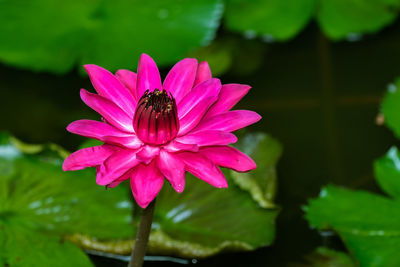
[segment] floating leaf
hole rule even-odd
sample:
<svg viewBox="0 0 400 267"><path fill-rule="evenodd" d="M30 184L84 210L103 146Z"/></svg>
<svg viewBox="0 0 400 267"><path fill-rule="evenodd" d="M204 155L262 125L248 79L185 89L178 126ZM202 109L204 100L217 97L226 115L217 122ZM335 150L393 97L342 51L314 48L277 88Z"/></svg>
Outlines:
<svg viewBox="0 0 400 267"><path fill-rule="evenodd" d="M19 219L6 220L0 217L0 227L4 227L0 231L0 262L1 266L52 266L56 267L60 266L77 266L81 267L88 266L93 266L86 254L73 244L58 237L49 235L43 234L25 225L27 222L15 221Z"/></svg>
<svg viewBox="0 0 400 267"><path fill-rule="evenodd" d="M4 134L0 134L0 246L4 240L10 240L7 228L1 226L6 221L22 221L26 223L22 226L33 235L41 235L43 239L50 238L56 242L61 240L59 236L64 236L68 240L88 249L121 254L129 254L134 243L130 238L134 236L139 217L134 217L132 222L132 213L129 189L127 181L118 187L106 190L102 187L96 185L94 170L86 170L75 172L62 172L61 167L63 151L59 153L59 149L53 146L33 146L24 144ZM185 257L206 257L224 251L251 250L271 244L274 240L275 221L279 208L263 208L253 200L250 194L238 187L232 179L230 171L225 171L230 185L229 189L217 189L190 175L187 176L186 189L182 194L178 194L166 183L157 200L152 232L150 237L149 252L153 254L175 255ZM249 152L262 162L265 154L256 152L257 148ZM9 253L5 252L5 256L9 257ZM267 156L265 162L270 162ZM271 147L264 147L267 151ZM3 258L0 252L0 261ZM9 249L13 249L6 243Z"/></svg>
<svg viewBox="0 0 400 267"><path fill-rule="evenodd" d="M85 0L81 1L77 0L65 1L61 3L49 0L17 1L5 0L0 2L0 34L5 37L0 44L0 59L4 62L26 68L64 73L72 69L75 64L89 63L98 64L112 70L123 68L134 69L141 53L146 52L152 55L160 65L170 64L182 57L188 52L200 46L208 44L214 37L223 9L223 4L221 0L188 1L178 0L161 0L145 2L137 0L97 1Z"/></svg>
<svg viewBox="0 0 400 267"><path fill-rule="evenodd" d="M390 129L394 131L395 135L400 139L400 115L399 117L400 111L400 91L398 90L400 83L400 77L394 83L389 85L387 92L382 103L382 111L384 115L384 122Z"/></svg>
<svg viewBox="0 0 400 267"><path fill-rule="evenodd" d="M344 241L349 249L358 260L361 266L399 266L400 262L400 257L398 253L400 246L400 205L399 199L392 200L388 198L367 192L363 191L353 191L332 186L329 186L321 190L320 198L311 200L306 208L307 213L306 216L311 225L319 229L332 228L337 231ZM379 169L381 177L381 184L390 184L398 186L400 181L393 181L391 174L394 166L389 166L389 175L386 175L385 169ZM375 164L380 165L385 162L386 167L389 161L382 159Z"/></svg>
<svg viewBox="0 0 400 267"><path fill-rule="evenodd" d="M128 191L124 188L106 191L102 187L93 186L93 170L80 171L77 175L63 172L60 167L63 151L54 150L55 146L27 145L5 134L0 134L0 259L12 266L18 265L27 266L39 265L44 266L65 266L66 261L71 266L88 266L92 265L87 257L79 248L67 241L63 241L62 236L74 233L85 233L100 239L119 238L130 238L133 234L133 228L130 224L132 207L128 197Z"/></svg>
<svg viewBox="0 0 400 267"><path fill-rule="evenodd" d="M355 34L374 33L391 23L397 18L400 2L397 0L370 0L366 1L352 0L325 0L320 2L317 14L317 19L320 26L326 35L333 40L340 40Z"/></svg>
<svg viewBox="0 0 400 267"><path fill-rule="evenodd" d="M381 187L386 193L394 198L400 198L400 152L396 147L392 147L385 156L377 160L374 165L375 173L377 181Z"/></svg>
<svg viewBox="0 0 400 267"><path fill-rule="evenodd" d="M276 170L276 165L282 153L282 147L275 139L264 133L259 133L255 134L248 134L242 137L237 144L238 149L251 156L255 161L258 168L247 173L239 173L232 171L229 172L235 182L243 189L249 192L255 201L259 202L259 205L265 208L270 207L274 207L273 198L274 200L276 189L276 181L277 177Z"/></svg>
<svg viewBox="0 0 400 267"><path fill-rule="evenodd" d="M225 18L226 27L231 30L236 31L243 32L246 38L251 38L259 36L265 39L275 39L279 41L284 41L290 39L300 32L312 17L314 10L315 0L288 0L284 1L278 0L255 0L251 1L241 0L228 0L227 3Z"/></svg>

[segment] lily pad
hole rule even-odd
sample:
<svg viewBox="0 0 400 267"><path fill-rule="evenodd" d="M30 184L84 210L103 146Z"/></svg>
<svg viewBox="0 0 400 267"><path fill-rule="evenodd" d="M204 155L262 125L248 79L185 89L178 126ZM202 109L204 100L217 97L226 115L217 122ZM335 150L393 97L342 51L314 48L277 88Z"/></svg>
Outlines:
<svg viewBox="0 0 400 267"><path fill-rule="evenodd" d="M312 17L314 9L315 0L290 0L286 1L274 0L256 0L252 1L240 0L228 0L225 17L226 28L235 31L243 32L247 38L259 36L265 38L274 39L280 41L284 41L293 37L302 30Z"/></svg>
<svg viewBox="0 0 400 267"><path fill-rule="evenodd" d="M374 33L393 22L398 15L400 4L400 2L396 0L370 0L366 1L352 0L325 0L320 2L317 14L317 20L324 33L330 38L334 40L339 40L354 35Z"/></svg>
<svg viewBox="0 0 400 267"><path fill-rule="evenodd" d="M230 175L235 183L241 188L249 192L254 200L262 207L266 208L276 206L273 202L275 196L277 179L276 165L282 153L282 147L279 142L270 136L264 133L251 133L242 137L236 145L238 149L251 156L255 161L258 168L247 173L238 173L230 170Z"/></svg>
<svg viewBox="0 0 400 267"><path fill-rule="evenodd" d="M382 111L384 115L384 121L387 126L393 131L398 138L400 138L400 96L399 85L400 87L400 78L397 78L395 82L389 85L382 104Z"/></svg>
<svg viewBox="0 0 400 267"><path fill-rule="evenodd" d="M62 152L53 149L53 145L46 146L26 145L5 134L0 134L0 259L11 266L63 266L67 263L72 266L92 266L90 260L79 248L62 237L73 233L85 233L99 239L120 238L127 238L133 236L133 228L130 224L132 207L127 190L123 188L113 191L108 191L92 184L93 170L80 171L78 175L62 172L60 168Z"/></svg>
<svg viewBox="0 0 400 267"><path fill-rule="evenodd" d="M321 190L320 198L311 200L306 208L307 213L306 216L311 225L319 229L332 228L337 231L344 241L350 251L359 262L361 266L400 266L400 256L398 252L400 245L400 200L399 190L400 184L399 151L393 147L384 157L375 162L375 172L379 183L384 191L393 198L389 198L368 192L364 191L354 191L333 186L329 186Z"/></svg>
<svg viewBox="0 0 400 267"><path fill-rule="evenodd" d="M11 242L12 229L16 227L24 228L21 232L29 231L26 236L40 235L40 240L52 240L58 244L53 247L82 254L77 259L87 257L79 250L74 248L70 241L86 249L119 254L129 254L134 244L133 238L139 219L138 215L132 218L132 208L128 183L108 190L95 184L95 175L93 169L74 172L62 172L60 167L66 152L53 145L27 145L3 133L0 139L0 244L7 248L0 255L0 260L5 259L8 263L12 256L13 244L19 244L18 240ZM229 171L224 171L231 186L227 189L216 189L191 175L187 176L186 190L179 195L166 183L157 200L153 226L150 238L149 249L150 254L162 254L193 258L200 258L214 255L222 251L252 250L272 243L275 235L275 219L279 212L279 208L264 208L254 201L251 195L236 185ZM263 161L254 150L249 153L257 160ZM36 246L31 246L32 253L24 256L34 255ZM12 226L3 227L6 222ZM43 249L43 256L49 250ZM19 226L16 222L25 222Z"/></svg>
<svg viewBox="0 0 400 267"><path fill-rule="evenodd" d="M11 0L0 1L0 34L5 37L0 44L0 59L6 63L35 70L65 73L71 70L75 64L89 63L98 64L113 70L123 68L134 69L141 53L146 52L150 54L162 65L170 64L181 58L188 52L202 45L206 45L213 39L219 24L223 9L222 0L186 1L162 0L144 2L137 0L129 1L125 0L107 1L74 0L59 2L48 0L34 0L27 2L18 2Z"/></svg>

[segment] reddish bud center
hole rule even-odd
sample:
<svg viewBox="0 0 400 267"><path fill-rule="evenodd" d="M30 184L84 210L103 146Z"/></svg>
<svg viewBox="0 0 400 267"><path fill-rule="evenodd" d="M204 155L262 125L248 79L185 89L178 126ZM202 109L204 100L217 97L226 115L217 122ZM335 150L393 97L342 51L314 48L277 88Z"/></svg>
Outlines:
<svg viewBox="0 0 400 267"><path fill-rule="evenodd" d="M150 144L155 144L157 145L164 144L176 137L179 130L179 121L177 117L177 109L175 99L164 90L160 91L156 89L152 92L146 90L142 97L139 99L135 114L133 121L133 127L137 136L144 142Z"/></svg>

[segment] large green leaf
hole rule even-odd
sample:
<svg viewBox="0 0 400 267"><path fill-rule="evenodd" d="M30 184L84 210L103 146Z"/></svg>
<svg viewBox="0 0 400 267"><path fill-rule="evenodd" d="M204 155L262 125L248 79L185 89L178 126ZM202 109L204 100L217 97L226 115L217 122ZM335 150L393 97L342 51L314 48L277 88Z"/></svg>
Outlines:
<svg viewBox="0 0 400 267"><path fill-rule="evenodd" d="M32 235L41 235L43 239L48 238L57 239L49 234L62 236L86 249L122 254L129 254L134 242L130 238L134 236L139 217L135 215L132 226L129 186L127 182L118 187L106 190L96 185L94 171L62 172L60 167L66 152L55 146L37 146L27 145L5 135L0 135L0 200L0 222L9 222L24 221L25 231L30 231ZM187 176L186 189L182 194L176 193L167 182L157 200L153 229L151 234L149 248L150 253L157 254L175 255L185 257L206 257L224 251L250 250L271 244L274 239L275 219L279 211L277 208L264 208L254 201L252 195L237 186L237 181L232 179L230 171L224 171L231 186L227 189L217 189L190 175ZM275 148L276 144L263 135L254 135L254 147L247 152L257 161L272 164L269 158L276 153ZM254 182L252 186L268 191L271 183L258 184ZM5 236L10 236L8 228L2 228L0 232ZM271 146L266 143L255 136L267 138ZM256 149L257 145L268 152L261 153ZM251 139L244 137L247 141L250 147ZM7 242L8 251L13 249Z"/></svg>
<svg viewBox="0 0 400 267"><path fill-rule="evenodd" d="M274 39L282 41L292 38L307 24L312 17L314 9L315 0L289 0L285 1L277 0L255 0L251 1L241 0L227 0L227 5L225 19L226 27L231 30L243 32L248 37L260 36L266 39Z"/></svg>
<svg viewBox="0 0 400 267"><path fill-rule="evenodd" d="M33 229L21 218L10 218L6 220L0 217L0 266L7 266L75 266L79 267L88 266L93 266L88 257L75 245L58 237L49 235L43 234Z"/></svg>
<svg viewBox="0 0 400 267"><path fill-rule="evenodd" d="M351 34L375 33L383 27L393 22L397 16L400 3L398 0L321 0L318 7L317 16L318 23L324 32L329 37L334 40L342 39L347 37Z"/></svg>
<svg viewBox="0 0 400 267"><path fill-rule="evenodd" d="M396 147L392 147L385 156L375 161L374 168L377 181L382 189L388 194L394 198L400 198L400 155L399 151Z"/></svg>
<svg viewBox="0 0 400 267"><path fill-rule="evenodd" d="M94 174L92 170L78 172L77 175L63 172L60 167L63 151L56 149L54 145L48 146L26 145L5 134L0 134L0 259L11 266L65 266L67 262L72 266L91 266L89 259L79 248L69 242L62 239L64 235L76 233L84 233L100 239L121 238L127 238L133 236L133 228L130 224L132 208L127 189L121 188L111 191L92 184Z"/></svg>
<svg viewBox="0 0 400 267"><path fill-rule="evenodd" d="M311 225L319 229L332 228L337 231L344 241L349 249L354 255L362 266L399 266L400 262L400 257L398 252L400 245L400 205L399 200L391 200L384 197L367 192L361 191L353 191L332 186L328 186L321 191L320 199L310 200L306 216Z"/></svg>
<svg viewBox="0 0 400 267"><path fill-rule="evenodd" d="M387 92L382 103L382 111L384 115L385 124L392 130L393 130L396 136L400 139L400 115L399 117L400 111L400 91L398 90L400 83L400 77L394 83L389 85Z"/></svg>
<svg viewBox="0 0 400 267"><path fill-rule="evenodd" d="M36 70L43 70L64 73L70 70L74 64L91 63L98 64L113 70L120 68L127 68L131 69L136 66L138 58L142 52L150 53L160 65L170 64L182 57L189 51L199 46L206 45L213 39L223 10L223 3L219 0L192 1L188 0L161 0L144 2L137 0L121 0L111 1L89 0L73 0L61 2L48 0L17 1L9 0L2 0L0 4L0 33L4 37L0 43L0 59L7 63Z"/></svg>
<svg viewBox="0 0 400 267"><path fill-rule="evenodd" d="M238 146L258 163L258 169L251 172L247 176L243 174L237 175L232 171L228 170L224 171L229 183L229 189L216 189L188 173L186 180L186 185L183 193L177 194L169 184L165 184L157 199L153 227L149 244L149 251L154 254L164 254L185 257L195 257L199 258L213 255L223 251L251 250L259 247L268 245L273 242L275 234L275 219L279 211L272 202L275 190L276 176L275 165L281 153L281 148L279 143L267 135L259 133L244 135ZM104 252L111 252L125 254L129 254L132 244L131 242L98 242L87 236L74 235L71 239L89 249L96 248ZM138 218L135 218L135 223L138 224Z"/></svg>
<svg viewBox="0 0 400 267"><path fill-rule="evenodd" d="M329 228L336 230L343 239L349 249L359 261L361 266L400 266L400 256L398 252L400 248L400 196L399 192L400 184L399 151L395 148L391 148L385 156L375 162L375 172L379 183L384 191L391 195L394 199L390 199L382 196L363 191L353 191L332 186L329 186L323 189L318 199L310 200L309 205L306 209L307 213L306 217L313 226L320 229Z"/></svg>
<svg viewBox="0 0 400 267"><path fill-rule="evenodd" d="M242 137L236 145L238 149L251 156L255 161L257 165L256 169L247 173L238 173L230 170L230 174L235 183L241 188L249 192L254 200L258 202L260 206L265 208L270 207L275 207L273 202L276 191L276 182L277 178L276 169L276 165L282 152L282 146L272 137L264 133L251 133Z"/></svg>

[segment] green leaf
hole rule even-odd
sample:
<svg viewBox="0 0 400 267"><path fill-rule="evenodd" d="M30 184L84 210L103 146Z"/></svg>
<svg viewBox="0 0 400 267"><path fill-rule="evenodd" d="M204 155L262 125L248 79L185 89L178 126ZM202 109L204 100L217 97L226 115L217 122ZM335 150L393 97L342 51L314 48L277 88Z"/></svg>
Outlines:
<svg viewBox="0 0 400 267"><path fill-rule="evenodd" d="M35 231L28 226L24 225L27 222L19 221L19 222L15 219L5 221L0 218L0 247L2 248L0 251L0 262L1 266L75 266L93 266L86 254L76 246L69 242L63 240L56 236L46 235L39 232Z"/></svg>
<svg viewBox="0 0 400 267"><path fill-rule="evenodd" d="M206 252L213 248L224 248L229 247L232 249L248 250L263 246L269 245L274 240L275 220L278 213L278 209L265 209L261 208L253 201L249 195L245 194L230 180L230 185L228 189L216 189L195 177L187 174L185 190L182 194L176 194L170 186L166 186L158 198L157 206L155 216L155 227L158 228L167 235L176 239L190 243L196 243L203 247L199 252L204 253L204 255L197 255L189 251L185 252L190 254L183 256L208 256Z"/></svg>
<svg viewBox="0 0 400 267"><path fill-rule="evenodd" d="M394 131L395 135L400 139L400 115L399 117L400 111L400 93L398 89L400 84L400 78L397 78L395 83L389 85L387 92L382 103L382 111L384 115L385 123L390 129Z"/></svg>
<svg viewBox="0 0 400 267"><path fill-rule="evenodd" d="M382 189L388 194L395 198L400 198L400 152L396 147L392 147L385 156L375 161L374 166L375 174L377 181Z"/></svg>
<svg viewBox="0 0 400 267"><path fill-rule="evenodd" d="M95 185L95 170L87 170L71 172L61 172L61 159L58 147L44 145L32 146L0 134L0 221L23 221L27 231L48 238L50 234L62 236L86 249L122 254L130 254L136 229L139 219L137 209L132 225L130 191L127 182L115 188L106 190L102 187ZM185 191L181 194L176 193L169 184L165 183L162 192L158 195L149 247L149 253L156 254L175 255L185 257L206 257L225 251L252 250L272 243L275 235L275 221L279 208L262 208L249 193L259 186L257 178L250 176L255 181L244 191L239 187L228 169L225 173L230 185L228 189L217 189L190 175L187 175ZM276 160L271 158L268 153L264 155L263 149L275 151L276 142L264 135L257 134L245 137L254 147L247 152L256 159L265 160L268 172ZM268 191L271 183L263 183L263 190ZM262 147L257 151L256 146Z"/></svg>
<svg viewBox="0 0 400 267"><path fill-rule="evenodd" d="M122 187L117 190L106 190L95 185L93 170L80 171L75 173L61 171L62 156L66 152L53 145L27 145L1 132L0 139L0 260L13 266L65 266L66 262L72 266L93 266L86 255L77 247L68 241L64 241L61 237L72 233L84 233L100 239L121 238L130 238L133 234L133 228L130 223L132 208L128 197L129 191Z"/></svg>
<svg viewBox="0 0 400 267"><path fill-rule="evenodd" d="M255 0L251 1L241 0L228 0L226 9L225 20L226 27L231 30L242 32L249 38L259 36L265 39L275 39L279 41L284 41L293 37L301 31L311 18L314 10L315 0L289 0L285 1L277 0Z"/></svg>
<svg viewBox="0 0 400 267"><path fill-rule="evenodd" d="M279 212L277 208L264 209L254 202L250 196L235 185L230 179L228 173L229 189L216 189L195 177L187 174L184 193L177 194L170 186L165 184L157 199L152 229L150 236L148 252L152 254L172 255L189 258L205 258L226 251L234 251L253 250L260 247L269 245L273 242L275 235L275 219ZM99 242L87 236L75 235L71 240L88 249L96 249L105 252L124 254L129 254L131 250L133 241ZM138 217L135 222L138 223Z"/></svg>
<svg viewBox="0 0 400 267"><path fill-rule="evenodd" d="M241 151L253 158L257 165L257 169L251 171L247 173L238 173L230 170L230 174L235 183L241 188L249 192L254 200L258 202L259 205L265 208L270 207L274 207L273 199L274 199L276 191L276 181L277 177L276 170L276 165L282 153L282 147L279 142L270 136L264 133L251 133L253 134L248 134L239 139L239 141L236 146Z"/></svg>
<svg viewBox="0 0 400 267"><path fill-rule="evenodd" d="M308 204L306 217L312 226L321 229L332 228L337 231L343 239L350 250L358 260L361 266L399 266L400 262L400 257L398 253L400 242L400 204L400 200L391 200L385 197L362 191L353 191L332 186L328 186L322 190L319 198L310 200Z"/></svg>
<svg viewBox="0 0 400 267"><path fill-rule="evenodd" d="M60 3L49 0L17 1L5 0L0 2L0 31L5 37L0 44L0 58L3 62L26 68L64 73L72 69L75 64L90 63L97 64L113 70L124 68L133 69L136 65L140 54L145 52L154 57L158 64L163 65L171 64L195 48L206 45L214 38L223 9L223 4L221 0L190 1L186 0L163 0L144 2L137 0L96 1L85 0L81 1L73 0Z"/></svg>
<svg viewBox="0 0 400 267"><path fill-rule="evenodd" d="M257 161L259 170L252 171L247 177L242 174L237 176L230 170L223 171L228 180L229 189L217 189L187 173L185 189L181 194L176 193L169 184L165 184L157 199L154 217L153 230L150 235L149 252L153 254L162 254L193 258L204 258L225 251L252 250L262 246L270 245L273 241L275 236L275 220L280 210L272 203L275 190L276 177L275 166L281 152L280 144L266 134L249 134L244 136L239 146L247 148L243 150ZM72 240L91 249L100 247L104 252L116 252L129 255L132 243L124 241L120 242L98 242L86 236L74 236ZM135 218L135 223L138 224L138 218Z"/></svg>
<svg viewBox="0 0 400 267"><path fill-rule="evenodd" d="M343 39L349 36L349 34L355 34L374 33L393 22L397 16L400 3L398 0L362 0L324 0L320 2L317 17L318 23L326 35L333 40L338 40Z"/></svg>

